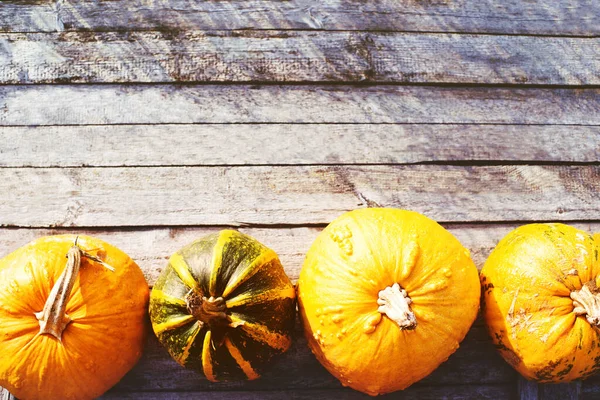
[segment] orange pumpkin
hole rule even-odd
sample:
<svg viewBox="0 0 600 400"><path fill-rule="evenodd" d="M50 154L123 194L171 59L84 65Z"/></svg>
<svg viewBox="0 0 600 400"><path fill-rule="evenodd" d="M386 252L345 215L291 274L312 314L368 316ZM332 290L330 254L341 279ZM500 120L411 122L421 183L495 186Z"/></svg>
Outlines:
<svg viewBox="0 0 600 400"><path fill-rule="evenodd" d="M487 260L480 276L484 294L484 317L493 341L506 361L527 378L541 382L564 382L587 377L600 367L600 288L600 235L593 236L574 227L556 224L530 224L515 229L500 241Z"/></svg>
<svg viewBox="0 0 600 400"><path fill-rule="evenodd" d="M376 395L403 389L428 375L456 350L475 319L479 307L480 289L477 270L467 251L455 237L434 221L416 212L395 209L375 208L357 210L344 214L325 228L310 248L302 269L298 285L299 305L305 333L310 347L320 362L345 385L371 395Z"/></svg>
<svg viewBox="0 0 600 400"><path fill-rule="evenodd" d="M29 399L89 399L98 397L119 381L140 358L144 341L146 309L149 295L148 286L140 269L125 253L101 240L85 236L62 235L41 238L15 251L0 261L0 385L6 388L18 398Z"/></svg>

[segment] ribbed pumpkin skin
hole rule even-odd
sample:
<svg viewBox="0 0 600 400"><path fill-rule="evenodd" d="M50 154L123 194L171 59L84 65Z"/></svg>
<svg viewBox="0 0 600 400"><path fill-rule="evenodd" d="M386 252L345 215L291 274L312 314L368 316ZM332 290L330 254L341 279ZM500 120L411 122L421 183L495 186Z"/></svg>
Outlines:
<svg viewBox="0 0 600 400"><path fill-rule="evenodd" d="M530 224L515 229L502 239L490 255L481 273L484 307L483 314L493 341L506 361L527 378L541 382L564 382L586 377L596 371L600 365L600 335L598 330L590 325L584 316L575 316L573 301L569 295L589 282L600 287L600 238L564 224Z"/></svg>
<svg viewBox="0 0 600 400"><path fill-rule="evenodd" d="M118 382L133 366L141 355L145 339L146 315L149 293L148 286L139 267L122 251L101 240L81 235L77 239L79 247L98 257L116 269L114 273L82 257L81 268L67 304L67 313L73 320L62 333L62 342L47 334L39 335L40 326L34 314L42 310L52 288L64 269L67 260L65 256L77 238L73 235L62 235L41 238L19 249L0 260L0 383L19 399L90 399L98 397Z"/></svg>
<svg viewBox="0 0 600 400"><path fill-rule="evenodd" d="M172 256L166 269L162 272L151 293L150 306L150 316L155 334L176 361L184 366L202 372L210 381L222 381L256 379L274 355L287 351L290 345L295 315L295 290L285 273L276 254L251 237L232 230L225 230L200 239L181 249ZM230 326L219 327L200 322L192 315L185 298L192 292L199 296L225 298L226 314L231 320Z"/></svg>
<svg viewBox="0 0 600 400"><path fill-rule="evenodd" d="M351 211L334 220L318 237L309 250L301 272L298 287L298 297L305 334L311 349L321 363L345 385L371 395L381 394L403 389L429 374L456 350L476 317L479 306L480 290L477 271L466 249L447 231L434 221L416 212L394 209L372 208ZM379 292L397 283L405 290L412 301L410 306L416 318L416 327L412 330L400 329L396 323L378 311Z"/></svg>

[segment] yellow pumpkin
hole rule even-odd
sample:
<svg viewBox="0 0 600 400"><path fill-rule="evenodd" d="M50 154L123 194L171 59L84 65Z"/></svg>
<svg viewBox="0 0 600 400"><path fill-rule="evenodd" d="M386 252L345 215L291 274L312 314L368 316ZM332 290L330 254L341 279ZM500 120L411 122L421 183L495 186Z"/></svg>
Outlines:
<svg viewBox="0 0 600 400"><path fill-rule="evenodd" d="M484 318L493 341L506 361L526 378L542 382L565 382L586 377L598 369L600 357L600 268L600 235L595 236L567 225L555 223L551 224L530 224L515 229L500 241L487 260L481 274L481 282L484 295Z"/></svg>
<svg viewBox="0 0 600 400"><path fill-rule="evenodd" d="M382 208L353 210L341 216L326 227L309 249L300 276L298 286L299 305L305 333L310 347L318 359L342 384L371 395L376 395L403 389L428 375L456 350L475 319L479 308L480 290L477 270L467 251L454 236L434 221L416 212Z"/></svg>
<svg viewBox="0 0 600 400"><path fill-rule="evenodd" d="M19 399L91 399L101 395L120 380L139 359L144 344L146 312L149 294L148 286L139 267L122 251L101 240L86 236L62 235L41 238L13 252L0 261L0 385L6 388Z"/></svg>

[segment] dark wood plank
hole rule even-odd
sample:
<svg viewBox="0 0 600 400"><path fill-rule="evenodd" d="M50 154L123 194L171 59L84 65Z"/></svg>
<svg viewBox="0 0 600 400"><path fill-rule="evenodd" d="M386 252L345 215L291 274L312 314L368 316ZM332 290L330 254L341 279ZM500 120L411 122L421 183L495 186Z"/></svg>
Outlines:
<svg viewBox="0 0 600 400"><path fill-rule="evenodd" d="M207 29L308 29L341 30L377 30L431 32L465 32L591 36L600 34L600 7L597 2L581 0L558 0L551 2L543 0L531 0L526 2L515 0L491 0L437 1L417 2L409 0L383 0L368 3L360 0L330 0L319 2L308 0L275 1L255 0L237 1L231 0L191 2L184 0L157 0L150 3L140 0L115 0L111 1L75 0L57 2L48 0L24 1L1 1L0 6L0 31L47 32L66 30L96 30L103 31L126 30L185 30L202 28Z"/></svg>
<svg viewBox="0 0 600 400"><path fill-rule="evenodd" d="M67 233L92 235L108 241L127 252L140 266L149 284L153 285L158 275L165 266L170 255L180 248L198 238L218 231L221 227L197 227L141 228L97 228L93 229L71 228L42 229L0 228L0 258L33 240L43 236ZM250 235L274 250L278 255L287 274L293 282L297 281L304 257L310 246L322 229L321 227L295 227L290 226L279 228L266 228L246 227L238 228L240 231ZM478 269L482 268L490 252L503 237L522 223L508 224L443 224L470 252L473 260ZM600 232L600 223L579 222L569 224L588 232Z"/></svg>
<svg viewBox="0 0 600 400"><path fill-rule="evenodd" d="M596 218L600 203L600 166L505 166L475 167L435 165L411 165L407 166L262 167L114 168L0 168L0 190L4 193L0 208L0 225L21 227L198 225L299 224L326 224L345 211L366 206L383 206L414 209L442 222L555 220L588 220Z"/></svg>
<svg viewBox="0 0 600 400"><path fill-rule="evenodd" d="M175 34L168 32L0 34L0 84L39 83L208 82L348 82L517 84L560 85L600 85L600 39L517 36L343 32L277 31L195 31Z"/></svg>
<svg viewBox="0 0 600 400"><path fill-rule="evenodd" d="M342 399L349 400L367 400L373 398L351 389L334 389L332 390L322 390L274 391L262 391L242 392L238 391L226 392L140 392L134 393L110 392L102 397L102 399L151 400L171 400L175 399L188 400L201 398L208 400L227 400L231 399L242 400L273 400L277 399L314 400ZM459 385L440 387L411 387L401 392L378 396L378 399L402 399L437 400L442 399L449 400L486 399L495 400L512 398L515 389L509 384L497 384L495 385Z"/></svg>
<svg viewBox="0 0 600 400"><path fill-rule="evenodd" d="M600 89L523 89L478 87L466 88L381 85L376 86L318 85L112 85L25 85L21 86L0 86L0 125L152 124L163 123L418 123L543 124L600 125Z"/></svg>
<svg viewBox="0 0 600 400"><path fill-rule="evenodd" d="M518 380L518 398L521 400L563 400L568 399L577 400L582 399L582 382L578 381L569 383L555 384L539 384L535 382L527 380L519 375Z"/></svg>
<svg viewBox="0 0 600 400"><path fill-rule="evenodd" d="M0 127L0 167L65 167L88 166L249 165L352 164L368 164L473 161L594 162L600 161L600 126L483 125L379 124L372 125L360 124L250 124L190 125L177 125L56 126L20 127Z"/></svg>

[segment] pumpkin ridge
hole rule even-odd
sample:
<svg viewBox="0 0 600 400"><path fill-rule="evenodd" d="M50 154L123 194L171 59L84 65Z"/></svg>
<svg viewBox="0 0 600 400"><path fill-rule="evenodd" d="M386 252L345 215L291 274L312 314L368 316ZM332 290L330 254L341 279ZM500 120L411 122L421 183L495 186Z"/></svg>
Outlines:
<svg viewBox="0 0 600 400"><path fill-rule="evenodd" d="M217 297L216 288L217 290L217 280L219 276L220 270L223 265L223 251L225 246L232 238L236 232L232 230L224 230L219 233L217 241L214 246L213 250L212 265L212 270L209 281L209 295Z"/></svg>
<svg viewBox="0 0 600 400"><path fill-rule="evenodd" d="M267 248L266 251L261 254L253 260L251 264L247 266L245 270L234 279L233 282L229 282L226 287L222 295L224 298L231 294L238 287L253 276L259 271L261 267L264 267L270 264L273 260L277 258L277 254L272 250Z"/></svg>
<svg viewBox="0 0 600 400"><path fill-rule="evenodd" d="M152 296L153 300L158 301L163 303L180 305L184 307L186 307L186 302L181 299L174 296L170 295L159 289L152 291Z"/></svg>
<svg viewBox="0 0 600 400"><path fill-rule="evenodd" d="M183 256L179 253L174 253L169 260L169 264L176 273L183 283L189 288L195 291L199 292L200 290L198 282L194 279L190 271L190 268Z"/></svg>
<svg viewBox="0 0 600 400"><path fill-rule="evenodd" d="M233 344L229 338L225 338L224 343L233 358L238 364L249 380L253 380L258 378L259 374L255 371L250 363L244 359L239 349Z"/></svg>
<svg viewBox="0 0 600 400"><path fill-rule="evenodd" d="M285 335L272 331L264 325L245 321L236 316L232 313L230 317L233 323L239 323L238 328L244 331L250 337L255 340L268 345L270 347L283 352L287 350L291 344L291 338Z"/></svg>
<svg viewBox="0 0 600 400"><path fill-rule="evenodd" d="M194 328L194 332L189 335L185 345L181 354L175 359L179 364L184 365L189 357L190 350L195 342L198 335L203 329L199 324L195 324ZM204 329L205 335L207 331Z"/></svg>
<svg viewBox="0 0 600 400"><path fill-rule="evenodd" d="M211 339L212 334L210 330L208 330L204 338L203 344L202 355L202 366L203 372L207 379L213 382L217 382L213 369L213 363L210 348L212 346Z"/></svg>
<svg viewBox="0 0 600 400"><path fill-rule="evenodd" d="M191 315L183 315L183 316L171 318L164 322L157 324L153 325L154 330L157 335L162 333L166 331L173 330L183 326L195 320L195 318Z"/></svg>
<svg viewBox="0 0 600 400"><path fill-rule="evenodd" d="M225 301L228 309L243 306L259 304L263 302L278 299L291 299L295 298L295 291L293 287L282 287L262 292L247 294L241 294Z"/></svg>

